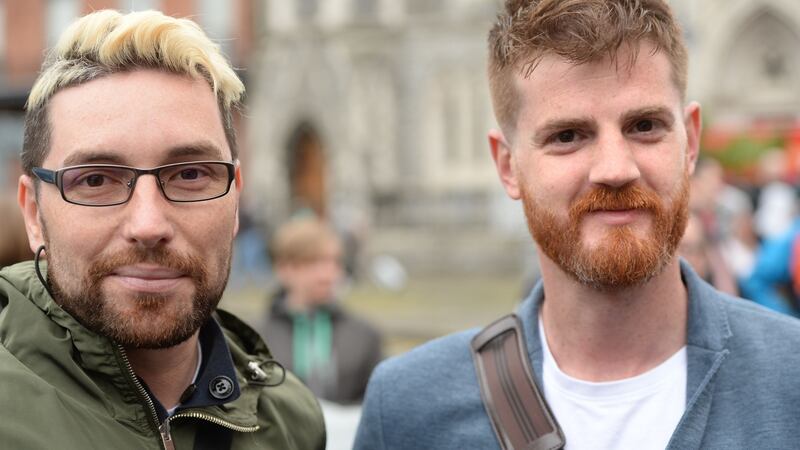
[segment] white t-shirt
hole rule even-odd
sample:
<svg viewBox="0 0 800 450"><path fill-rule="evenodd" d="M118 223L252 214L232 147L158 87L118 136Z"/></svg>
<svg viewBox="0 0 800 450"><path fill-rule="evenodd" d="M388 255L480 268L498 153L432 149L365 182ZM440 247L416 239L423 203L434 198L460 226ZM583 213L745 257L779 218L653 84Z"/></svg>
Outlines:
<svg viewBox="0 0 800 450"><path fill-rule="evenodd" d="M637 449L665 449L685 409L687 369L687 354L685 346L663 363L647 372L631 378L608 382L589 382L576 379L562 372L557 365L549 349L542 324L540 319L539 327L543 353L543 373L544 395L565 436L567 450Z"/></svg>

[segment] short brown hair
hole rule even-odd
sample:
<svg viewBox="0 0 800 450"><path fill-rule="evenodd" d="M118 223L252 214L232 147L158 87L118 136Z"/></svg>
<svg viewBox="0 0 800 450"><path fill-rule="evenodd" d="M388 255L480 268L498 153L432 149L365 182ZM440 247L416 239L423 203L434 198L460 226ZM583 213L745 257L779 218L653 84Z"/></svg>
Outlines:
<svg viewBox="0 0 800 450"><path fill-rule="evenodd" d="M73 23L61 36L57 44L47 55L40 74L32 88L27 102L22 157L23 171L30 175L33 167L40 166L49 151L51 129L47 112L50 99L60 90L85 83L110 74L140 69L155 69L205 80L216 95L226 137L233 159L237 157L236 139L231 110L238 107L244 92L243 84L216 44L210 40L196 23L188 19L173 18L156 11L143 11L124 14L113 10L101 10L82 17Z"/></svg>
<svg viewBox="0 0 800 450"><path fill-rule="evenodd" d="M681 30L674 17L668 4L662 0L506 0L505 6L489 34L489 58L488 73L494 110L499 125L507 130L512 128L520 105L518 95L514 87L514 75L518 72L528 77L545 54L553 54L577 65L597 61L607 57L614 59L623 44L637 44L645 39L655 45L655 51L663 51L671 63L675 85L683 97L686 91L688 58ZM632 46L631 64L636 59L636 47Z"/></svg>
<svg viewBox="0 0 800 450"><path fill-rule="evenodd" d="M299 218L288 222L280 227L274 235L271 247L272 258L275 265L290 264L303 264L313 262L322 257L323 248L327 244L341 245L341 241L333 229L323 222L315 218Z"/></svg>

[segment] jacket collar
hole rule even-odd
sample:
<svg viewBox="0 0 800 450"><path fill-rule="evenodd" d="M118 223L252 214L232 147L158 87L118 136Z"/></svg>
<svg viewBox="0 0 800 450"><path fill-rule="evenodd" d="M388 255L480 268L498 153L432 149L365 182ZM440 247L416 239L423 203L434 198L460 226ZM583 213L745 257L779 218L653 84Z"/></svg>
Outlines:
<svg viewBox="0 0 800 450"><path fill-rule="evenodd" d="M179 413L187 409L220 406L235 401L240 395L240 389L231 355L221 327L215 319L211 318L200 330L199 336L201 356L201 364L196 378L185 390L175 412ZM139 379L152 398L160 421L168 417L167 405L162 405L153 395L143 380Z"/></svg>
<svg viewBox="0 0 800 450"><path fill-rule="evenodd" d="M688 294L687 352L688 360L687 385L687 402L685 412L673 435L668 448L682 449L699 448L710 408L713 389L713 378L729 352L727 342L732 335L726 310L719 298L720 294L697 275L688 263L681 259L680 264L682 278ZM519 307L517 313L522 321L528 353L537 383L542 387L542 347L539 338L539 310L544 297L544 286L540 280L528 297Z"/></svg>
<svg viewBox="0 0 800 450"><path fill-rule="evenodd" d="M60 361L60 370L69 371L74 379L86 379L86 373L103 376L113 387L112 391L99 392L97 384L87 379L86 388L94 391L97 398L140 404L131 379L126 371L123 353L119 347L110 340L87 329L59 306L53 299L35 274L33 262L29 261L3 269L3 276L17 293L6 293L9 297L25 299L53 324L46 326L17 326L11 321L11 328L4 330L6 334L14 334L19 345L24 345L32 351L47 354L46 359ZM231 396L228 403L198 406L194 408L242 427L252 427L258 425L257 408L258 399L265 385L273 384L283 376L280 370L273 370L274 366L266 363L273 360L270 352L258 334L234 316L218 309L211 322L216 321L215 343L213 348L233 362L228 373L241 390L238 398ZM118 408L108 405L108 409L120 419L147 423L147 414L142 408ZM40 263L41 271L46 274L46 263Z"/></svg>

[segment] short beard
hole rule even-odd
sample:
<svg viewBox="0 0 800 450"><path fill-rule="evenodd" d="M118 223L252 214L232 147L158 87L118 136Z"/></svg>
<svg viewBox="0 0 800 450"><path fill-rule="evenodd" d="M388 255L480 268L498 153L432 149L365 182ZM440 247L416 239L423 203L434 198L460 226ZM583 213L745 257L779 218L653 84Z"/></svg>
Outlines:
<svg viewBox="0 0 800 450"><path fill-rule="evenodd" d="M593 189L577 199L570 208L568 223L561 223L552 211L538 205L530 192L522 188L522 199L530 232L542 252L579 283L603 291L616 290L644 284L663 271L672 259L685 230L688 216L689 176L686 172L678 190L668 208L653 190L630 184L619 188L601 186ZM652 218L652 228L649 236L640 239L629 226L619 226L610 231L599 246L593 249L584 248L581 237L581 224L584 217L595 210L638 209L649 211Z"/></svg>
<svg viewBox="0 0 800 450"><path fill-rule="evenodd" d="M174 254L162 247L148 250L135 249L125 253L106 257L92 263L80 284L79 293L68 292L59 281L59 275L64 272L58 263L59 258L48 257L48 278L53 296L59 305L86 328L127 348L160 349L172 347L186 340L208 321L222 297L229 276L231 248L223 258L225 266L221 268L222 279L212 285L204 261L195 256ZM118 267L144 262L152 263L184 273L194 282L195 290L189 310L175 312L174 304L178 299L156 294L142 294L132 299L113 299L103 292L102 281ZM115 301L134 302L134 313L125 313L113 305ZM168 325L159 327L156 321L168 319Z"/></svg>

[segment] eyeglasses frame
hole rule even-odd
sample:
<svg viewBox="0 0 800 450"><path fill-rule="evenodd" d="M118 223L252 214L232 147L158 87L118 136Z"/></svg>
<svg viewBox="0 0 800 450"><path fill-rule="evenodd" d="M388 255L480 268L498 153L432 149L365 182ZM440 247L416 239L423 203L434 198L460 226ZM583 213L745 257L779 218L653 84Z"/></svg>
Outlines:
<svg viewBox="0 0 800 450"><path fill-rule="evenodd" d="M100 207L115 206L127 203L131 199L139 178L144 175L153 175L156 179L160 190L165 199L171 202L182 203L202 202L222 197L228 194L232 183L235 179L235 164L227 161L219 161L205 160L203 161L188 161L173 163L146 169L122 165L108 164L89 164L70 166L55 170L51 170L40 167L32 168L33 175L43 182L55 185L59 189L62 199L68 203L88 207ZM64 192L62 179L65 171L78 168L91 168L89 167L125 169L134 172L134 177L129 183L128 196L124 201L108 204L99 205L82 203L67 199ZM163 182L159 177L161 170L181 165L200 164L209 164L207 163L221 164L226 166L229 180L225 191L216 196L199 200L172 200L166 193Z"/></svg>

